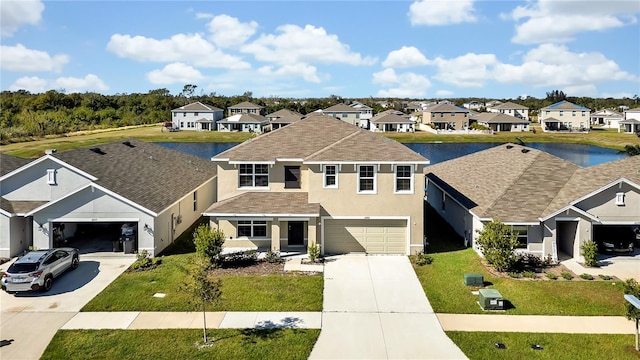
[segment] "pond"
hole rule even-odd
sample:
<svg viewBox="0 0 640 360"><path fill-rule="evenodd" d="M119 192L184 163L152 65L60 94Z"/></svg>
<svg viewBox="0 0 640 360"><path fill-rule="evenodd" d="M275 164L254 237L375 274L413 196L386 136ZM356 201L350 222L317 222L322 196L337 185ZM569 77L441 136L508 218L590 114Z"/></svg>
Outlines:
<svg viewBox="0 0 640 360"><path fill-rule="evenodd" d="M583 167L591 166L619 159L626 158L626 154L613 150L590 145L553 143L528 143L526 146L548 152L553 155L572 162ZM424 156L434 164L490 148L502 144L500 143L407 143L406 146ZM166 147L209 159L213 156L218 154L238 144L236 143L181 143L159 142L158 144Z"/></svg>

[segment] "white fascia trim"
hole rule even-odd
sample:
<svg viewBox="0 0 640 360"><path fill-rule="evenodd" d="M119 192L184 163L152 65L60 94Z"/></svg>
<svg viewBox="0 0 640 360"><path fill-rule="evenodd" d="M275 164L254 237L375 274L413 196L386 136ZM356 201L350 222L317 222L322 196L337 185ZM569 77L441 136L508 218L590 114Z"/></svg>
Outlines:
<svg viewBox="0 0 640 360"><path fill-rule="evenodd" d="M7 217L13 217L19 214L13 214L6 211L2 209L0 209L0 214L5 215Z"/></svg>
<svg viewBox="0 0 640 360"><path fill-rule="evenodd" d="M50 155L45 155L1 177L0 176L0 181L8 178L18 173L23 171L23 170L36 165L46 160L50 160L57 163L62 166L72 171L77 173L82 176L87 178L92 181L98 180L96 177L77 168L69 164Z"/></svg>
<svg viewBox="0 0 640 360"><path fill-rule="evenodd" d="M302 162L305 160L301 158L276 158L276 161L279 162Z"/></svg>
<svg viewBox="0 0 640 360"><path fill-rule="evenodd" d="M83 223L102 222L129 222L131 223L140 221L140 218L102 218L104 217L96 218L73 218L59 217L61 218L48 219L49 222L79 222Z"/></svg>
<svg viewBox="0 0 640 360"><path fill-rule="evenodd" d="M640 191L640 185L637 184L623 177L622 177L586 195L571 202L570 205L574 205L597 194L614 186L624 182Z"/></svg>
<svg viewBox="0 0 640 360"><path fill-rule="evenodd" d="M261 164L274 165L276 161L272 160L268 160L270 161L229 161L229 164L235 165L238 164Z"/></svg>
<svg viewBox="0 0 640 360"><path fill-rule="evenodd" d="M614 221L601 221L597 224L600 225L639 225L640 223L640 222L624 221L618 221L612 220Z"/></svg>
<svg viewBox="0 0 640 360"><path fill-rule="evenodd" d="M92 183L88 184L69 193L68 193L62 197L36 208L25 214L25 216L30 216L39 211L50 206L59 202L79 192L92 187L112 196L117 199L122 201L156 218L157 214L150 210L145 208L134 202L128 199L123 197L118 194L99 185Z"/></svg>
<svg viewBox="0 0 640 360"><path fill-rule="evenodd" d="M214 162L229 162L230 159L228 158L216 158L214 155L210 160Z"/></svg>
<svg viewBox="0 0 640 360"><path fill-rule="evenodd" d="M504 222L505 225L516 226L520 225L523 226L534 226L539 225L539 222Z"/></svg>
<svg viewBox="0 0 640 360"><path fill-rule="evenodd" d="M228 214L226 214L227 216L218 217L217 220L230 221L236 221L240 220L249 221L273 221L273 218L269 217L265 217L260 215L252 214L254 215L240 216L236 216Z"/></svg>
<svg viewBox="0 0 640 360"><path fill-rule="evenodd" d="M546 221L568 210L572 210L582 215L591 219L596 222L600 222L600 219L598 217L591 214L587 212L572 205L571 205L564 207L549 215L540 219L540 221Z"/></svg>
<svg viewBox="0 0 640 360"><path fill-rule="evenodd" d="M304 164L315 165L323 165L346 164L369 165L383 165L381 164L388 165L386 164L395 165L426 165L431 164L429 160L425 161L303 161Z"/></svg>
<svg viewBox="0 0 640 360"><path fill-rule="evenodd" d="M264 218L286 218L303 218L308 219L314 217L319 217L319 213L311 214L288 214L284 213L280 214L274 213L266 213L262 214L256 213L249 213L245 214L237 213L232 214L228 213L208 213L204 212L206 213L202 213L202 216L216 217L220 219L235 218L245 218L249 217Z"/></svg>

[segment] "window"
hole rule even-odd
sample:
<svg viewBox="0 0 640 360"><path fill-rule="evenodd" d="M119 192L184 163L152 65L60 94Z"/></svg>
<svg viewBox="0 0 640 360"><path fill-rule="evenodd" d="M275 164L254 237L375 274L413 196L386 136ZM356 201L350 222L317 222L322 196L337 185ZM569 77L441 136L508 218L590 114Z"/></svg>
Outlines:
<svg viewBox="0 0 640 360"><path fill-rule="evenodd" d="M440 117L444 117L444 113L440 113Z"/></svg>
<svg viewBox="0 0 640 360"><path fill-rule="evenodd" d="M343 118L347 118L348 117L348 113L343 113L342 116Z"/></svg>
<svg viewBox="0 0 640 360"><path fill-rule="evenodd" d="M324 183L323 187L328 188L338 188L338 167L335 165L325 165L324 168Z"/></svg>
<svg viewBox="0 0 640 360"><path fill-rule="evenodd" d="M360 117L360 113L356 113L355 116L358 120Z"/></svg>
<svg viewBox="0 0 640 360"><path fill-rule="evenodd" d="M174 117L177 117L177 113L175 111L173 114Z"/></svg>
<svg viewBox="0 0 640 360"><path fill-rule="evenodd" d="M560 110L559 112L559 116L563 116L563 110Z"/></svg>
<svg viewBox="0 0 640 360"><path fill-rule="evenodd" d="M585 116L585 111L582 111L581 116Z"/></svg>
<svg viewBox="0 0 640 360"><path fill-rule="evenodd" d="M548 111L547 109L545 112L546 115L549 115L550 113L549 109Z"/></svg>
<svg viewBox="0 0 640 360"><path fill-rule="evenodd" d="M455 116L455 112L452 112L451 111L450 116L454 117L452 116Z"/></svg>
<svg viewBox="0 0 640 360"><path fill-rule="evenodd" d="M188 113L184 112L183 113L183 117L186 117L186 114Z"/></svg>
<svg viewBox="0 0 640 360"><path fill-rule="evenodd" d="M48 169L47 172L47 183L50 185L56 185L56 170L54 169Z"/></svg>
<svg viewBox="0 0 640 360"><path fill-rule="evenodd" d="M572 116L576 117L574 116L576 116L576 111L572 111Z"/></svg>
<svg viewBox="0 0 640 360"><path fill-rule="evenodd" d="M616 205L619 206L624 206L625 204L625 195L623 192L620 192L616 193Z"/></svg>
<svg viewBox="0 0 640 360"><path fill-rule="evenodd" d="M197 211L197 192L193 192L193 211Z"/></svg>
<svg viewBox="0 0 640 360"><path fill-rule="evenodd" d="M408 165L397 165L395 172L395 192L413 192L413 184L412 167Z"/></svg>
<svg viewBox="0 0 640 360"><path fill-rule="evenodd" d="M199 113L198 112L194 112L194 116L198 116Z"/></svg>
<svg viewBox="0 0 640 360"><path fill-rule="evenodd" d="M442 195L441 209L444 211L446 210L446 193L443 192Z"/></svg>
<svg viewBox="0 0 640 360"><path fill-rule="evenodd" d="M297 189L301 189L300 176L300 166L285 166L285 189L293 188Z"/></svg>
<svg viewBox="0 0 640 360"><path fill-rule="evenodd" d="M254 221L248 220L239 220L237 228L237 237L267 237L267 228L266 221L252 220Z"/></svg>
<svg viewBox="0 0 640 360"><path fill-rule="evenodd" d="M374 193L376 190L375 171L375 167L372 165L359 165L358 168L358 192L363 193Z"/></svg>
<svg viewBox="0 0 640 360"><path fill-rule="evenodd" d="M180 127L183 128L184 128L184 122L181 121L180 123Z"/></svg>
<svg viewBox="0 0 640 360"><path fill-rule="evenodd" d="M512 226L512 232L517 232L518 234L518 243L517 248L526 249L527 249L528 239L528 227L526 226Z"/></svg>
<svg viewBox="0 0 640 360"><path fill-rule="evenodd" d="M268 173L268 164L240 164L239 173L239 187L268 187L269 178Z"/></svg>

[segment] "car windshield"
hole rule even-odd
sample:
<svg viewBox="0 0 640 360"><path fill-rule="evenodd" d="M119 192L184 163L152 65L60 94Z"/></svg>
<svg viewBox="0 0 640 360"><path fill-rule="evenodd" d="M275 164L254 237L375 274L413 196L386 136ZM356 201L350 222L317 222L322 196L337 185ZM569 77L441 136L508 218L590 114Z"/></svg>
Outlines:
<svg viewBox="0 0 640 360"><path fill-rule="evenodd" d="M7 272L11 274L18 274L29 273L34 271L38 269L39 263L14 263L8 268Z"/></svg>

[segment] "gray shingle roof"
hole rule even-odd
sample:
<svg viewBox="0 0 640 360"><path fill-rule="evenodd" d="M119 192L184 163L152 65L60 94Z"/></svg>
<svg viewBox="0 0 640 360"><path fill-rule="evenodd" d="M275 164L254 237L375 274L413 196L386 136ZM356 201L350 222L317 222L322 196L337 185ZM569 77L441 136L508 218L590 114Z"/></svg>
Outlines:
<svg viewBox="0 0 640 360"><path fill-rule="evenodd" d="M465 108L461 108L457 106L450 104L446 103L442 103L429 108L425 111L430 112L460 112L469 113L469 110Z"/></svg>
<svg viewBox="0 0 640 360"><path fill-rule="evenodd" d="M222 111L224 110L210 105L204 104L200 102L196 102L171 110L174 111L190 111L209 112Z"/></svg>
<svg viewBox="0 0 640 360"><path fill-rule="evenodd" d="M323 110L323 112L360 112L360 109L353 108L345 104L341 103L332 106Z"/></svg>
<svg viewBox="0 0 640 360"><path fill-rule="evenodd" d="M266 115L265 117L270 118L277 118L287 116L296 116L300 117L303 115L299 113L288 109L281 109Z"/></svg>
<svg viewBox="0 0 640 360"><path fill-rule="evenodd" d="M511 102L507 102L493 107L493 109L514 109L523 110L527 110L529 109L525 106Z"/></svg>
<svg viewBox="0 0 640 360"><path fill-rule="evenodd" d="M379 115L374 116L371 120L371 122L376 123L384 124L385 123L392 123L396 124L401 123L407 123L412 124L415 122L405 117L399 116L395 114L386 114L381 116Z"/></svg>
<svg viewBox="0 0 640 360"><path fill-rule="evenodd" d="M315 115L269 133L247 141L215 156L213 160L250 161L274 161L281 158L292 159L302 159L306 161L375 162L406 162L427 163L427 159L403 145L395 141L326 115Z"/></svg>
<svg viewBox="0 0 640 360"><path fill-rule="evenodd" d="M500 113L476 113L473 118L478 120L479 122L488 123L510 123L508 124L521 123L528 124L529 121L506 114Z"/></svg>
<svg viewBox="0 0 640 360"><path fill-rule="evenodd" d="M254 214L266 215L287 214L310 215L320 216L320 205L317 203L308 203L308 194L303 192L288 193L280 192L248 192L216 203L206 210L204 214L226 214L231 215Z"/></svg>
<svg viewBox="0 0 640 360"><path fill-rule="evenodd" d="M215 165L203 158L142 141L132 139L127 141L132 145L128 146L121 142L116 142L100 145L99 149L104 154L99 154L87 148L77 149L58 153L53 155L57 158L96 177L95 183L108 189L156 213L165 209L216 175Z"/></svg>
<svg viewBox="0 0 640 360"><path fill-rule="evenodd" d="M231 108L244 109L261 109L265 107L263 106L257 105L253 103L246 101L229 107L231 110Z"/></svg>
<svg viewBox="0 0 640 360"><path fill-rule="evenodd" d="M548 106L540 109L540 111L547 110L571 110L590 111L590 109L580 105L575 104L565 100L558 102Z"/></svg>
<svg viewBox="0 0 640 360"><path fill-rule="evenodd" d="M13 156L2 153L0 153L0 176L3 176L27 164L33 160L31 159L26 159Z"/></svg>
<svg viewBox="0 0 640 360"><path fill-rule="evenodd" d="M283 115L270 121L272 122L270 123L288 124L296 122L302 119L302 115L299 115L291 114L289 115Z"/></svg>
<svg viewBox="0 0 640 360"><path fill-rule="evenodd" d="M233 115L219 121L217 123L249 123L253 124L257 123L259 124L268 122L267 118L261 115L255 114L250 114L245 113Z"/></svg>

